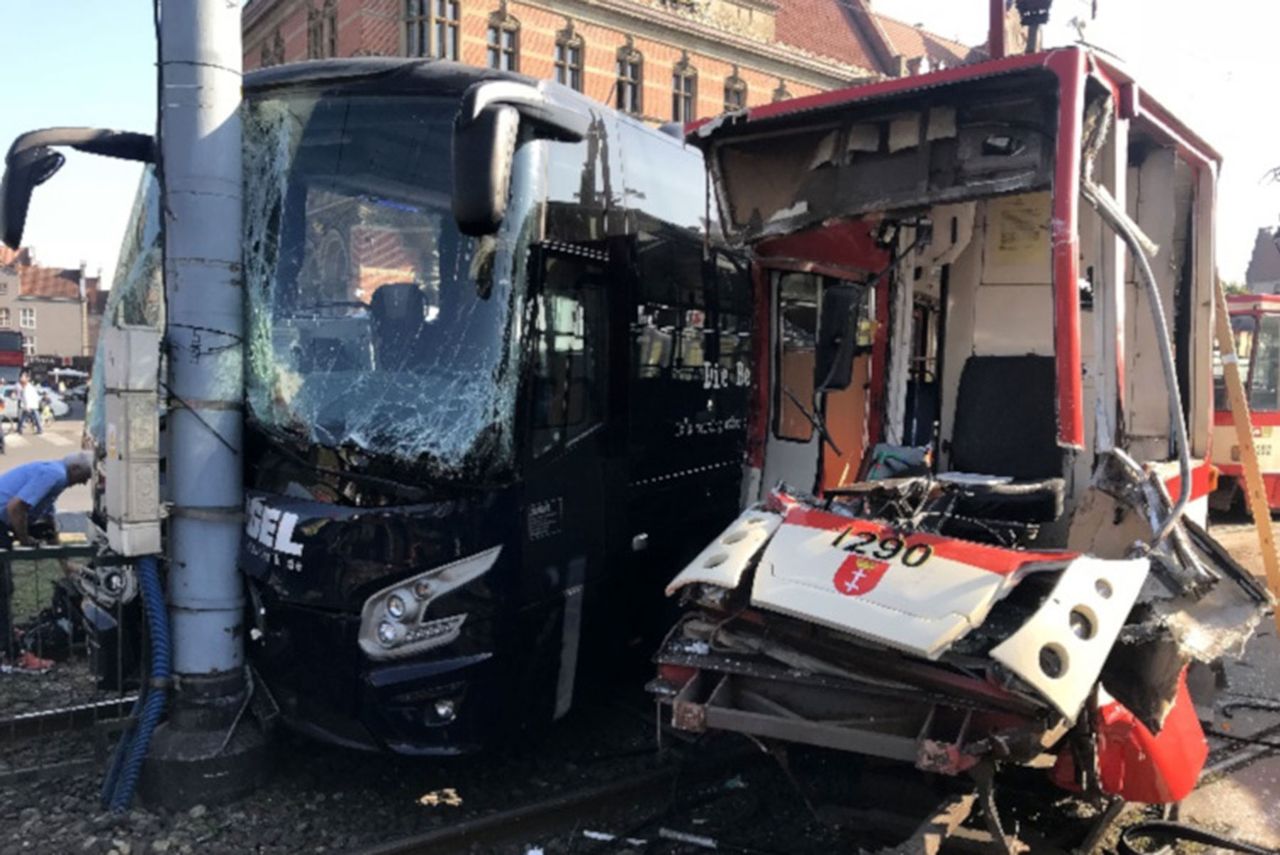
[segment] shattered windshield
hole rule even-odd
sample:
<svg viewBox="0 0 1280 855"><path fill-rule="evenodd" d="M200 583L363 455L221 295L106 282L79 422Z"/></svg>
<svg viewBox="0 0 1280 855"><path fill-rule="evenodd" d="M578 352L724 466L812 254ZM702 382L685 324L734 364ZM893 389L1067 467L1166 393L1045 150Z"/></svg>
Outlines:
<svg viewBox="0 0 1280 855"><path fill-rule="evenodd" d="M523 279L534 195L530 183L537 146L523 146L517 156L509 213L496 239L469 239L460 234L451 213L450 133L458 102L441 98L294 93L260 98L251 105L246 123L246 276L249 322L246 380L249 413L258 423L321 446L354 448L427 467L438 476L483 475L509 462L517 375L510 326Z"/></svg>

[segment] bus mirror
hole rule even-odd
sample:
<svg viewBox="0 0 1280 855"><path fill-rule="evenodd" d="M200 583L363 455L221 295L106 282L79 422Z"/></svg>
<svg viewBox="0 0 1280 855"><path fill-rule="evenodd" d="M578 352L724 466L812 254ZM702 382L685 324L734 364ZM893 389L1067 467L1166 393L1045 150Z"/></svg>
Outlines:
<svg viewBox="0 0 1280 855"><path fill-rule="evenodd" d="M815 389L819 392L844 390L852 381L853 358L856 348L859 311L864 293L864 287L847 283L826 286L823 291L815 363Z"/></svg>
<svg viewBox="0 0 1280 855"><path fill-rule="evenodd" d="M467 120L461 115L455 124L452 143L453 192L452 203L454 215L461 233L471 236L491 235L497 231L505 215L510 187L513 160L519 131L519 112L512 106L496 105L482 111L473 119Z"/></svg>
<svg viewBox="0 0 1280 855"><path fill-rule="evenodd" d="M51 178L63 164L65 156L53 150L53 146L68 146L84 152L122 159L151 163L155 161L155 141L152 135L93 128L56 127L24 133L15 140L6 156L4 177L0 184L0 240L15 250L20 245L33 189Z"/></svg>
<svg viewBox="0 0 1280 855"><path fill-rule="evenodd" d="M0 239L12 249L17 250L21 244L30 202L34 188L48 179L59 170L65 159L63 155L44 147L39 147L13 153L7 158L5 172L0 184Z"/></svg>

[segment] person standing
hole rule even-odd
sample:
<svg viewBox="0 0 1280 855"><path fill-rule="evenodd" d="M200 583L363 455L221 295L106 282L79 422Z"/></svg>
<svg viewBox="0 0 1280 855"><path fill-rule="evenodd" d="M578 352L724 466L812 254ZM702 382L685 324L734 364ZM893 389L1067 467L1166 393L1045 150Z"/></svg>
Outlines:
<svg viewBox="0 0 1280 855"><path fill-rule="evenodd" d="M56 461L39 461L17 466L0 476L0 548L12 549L13 545L33 546L37 543L30 533L31 524L54 518L56 500L68 486L87 483L92 473L91 457L81 451ZM48 670L52 663L23 648L12 627L11 605L14 588L11 564L5 561L0 568L0 654L15 670L38 671Z"/></svg>
<svg viewBox="0 0 1280 855"><path fill-rule="evenodd" d="M24 425L28 419L33 423L36 435L43 434L43 425L40 413L41 401L41 396L39 391L31 381L28 373L24 371L20 376L19 385L19 416L16 433L21 434Z"/></svg>

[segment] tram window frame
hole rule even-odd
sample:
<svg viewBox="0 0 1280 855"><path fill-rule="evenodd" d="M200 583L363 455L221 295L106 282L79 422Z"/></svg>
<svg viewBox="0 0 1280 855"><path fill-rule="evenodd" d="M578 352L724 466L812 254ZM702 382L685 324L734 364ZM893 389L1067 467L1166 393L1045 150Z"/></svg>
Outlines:
<svg viewBox="0 0 1280 855"><path fill-rule="evenodd" d="M775 366L773 435L778 440L806 444L813 441L815 431L812 423L784 390L791 392L801 403L809 402L811 407L815 399L816 382L815 373L823 277L815 274L788 272L778 276L774 302L774 325L776 348ZM810 358L806 369L801 363L799 376L807 380L807 386L797 389L786 382L786 363L789 352L800 353L806 351L805 347L789 348L786 335L787 289L792 282L812 290L812 295L795 294L794 306L800 310L796 318L803 319L803 313L810 313L812 318L808 351Z"/></svg>

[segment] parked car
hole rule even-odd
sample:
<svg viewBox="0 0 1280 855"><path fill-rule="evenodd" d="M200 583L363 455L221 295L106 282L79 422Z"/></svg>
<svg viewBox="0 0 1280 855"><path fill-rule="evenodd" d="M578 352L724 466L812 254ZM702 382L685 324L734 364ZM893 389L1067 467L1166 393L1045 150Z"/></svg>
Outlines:
<svg viewBox="0 0 1280 855"><path fill-rule="evenodd" d="M3 403L3 407L0 411L0 420L16 422L19 415L19 384L15 383L0 385L0 399ZM70 409L68 403L55 391L44 385L37 385L37 389L48 398L52 413L55 418L60 418L66 416Z"/></svg>

